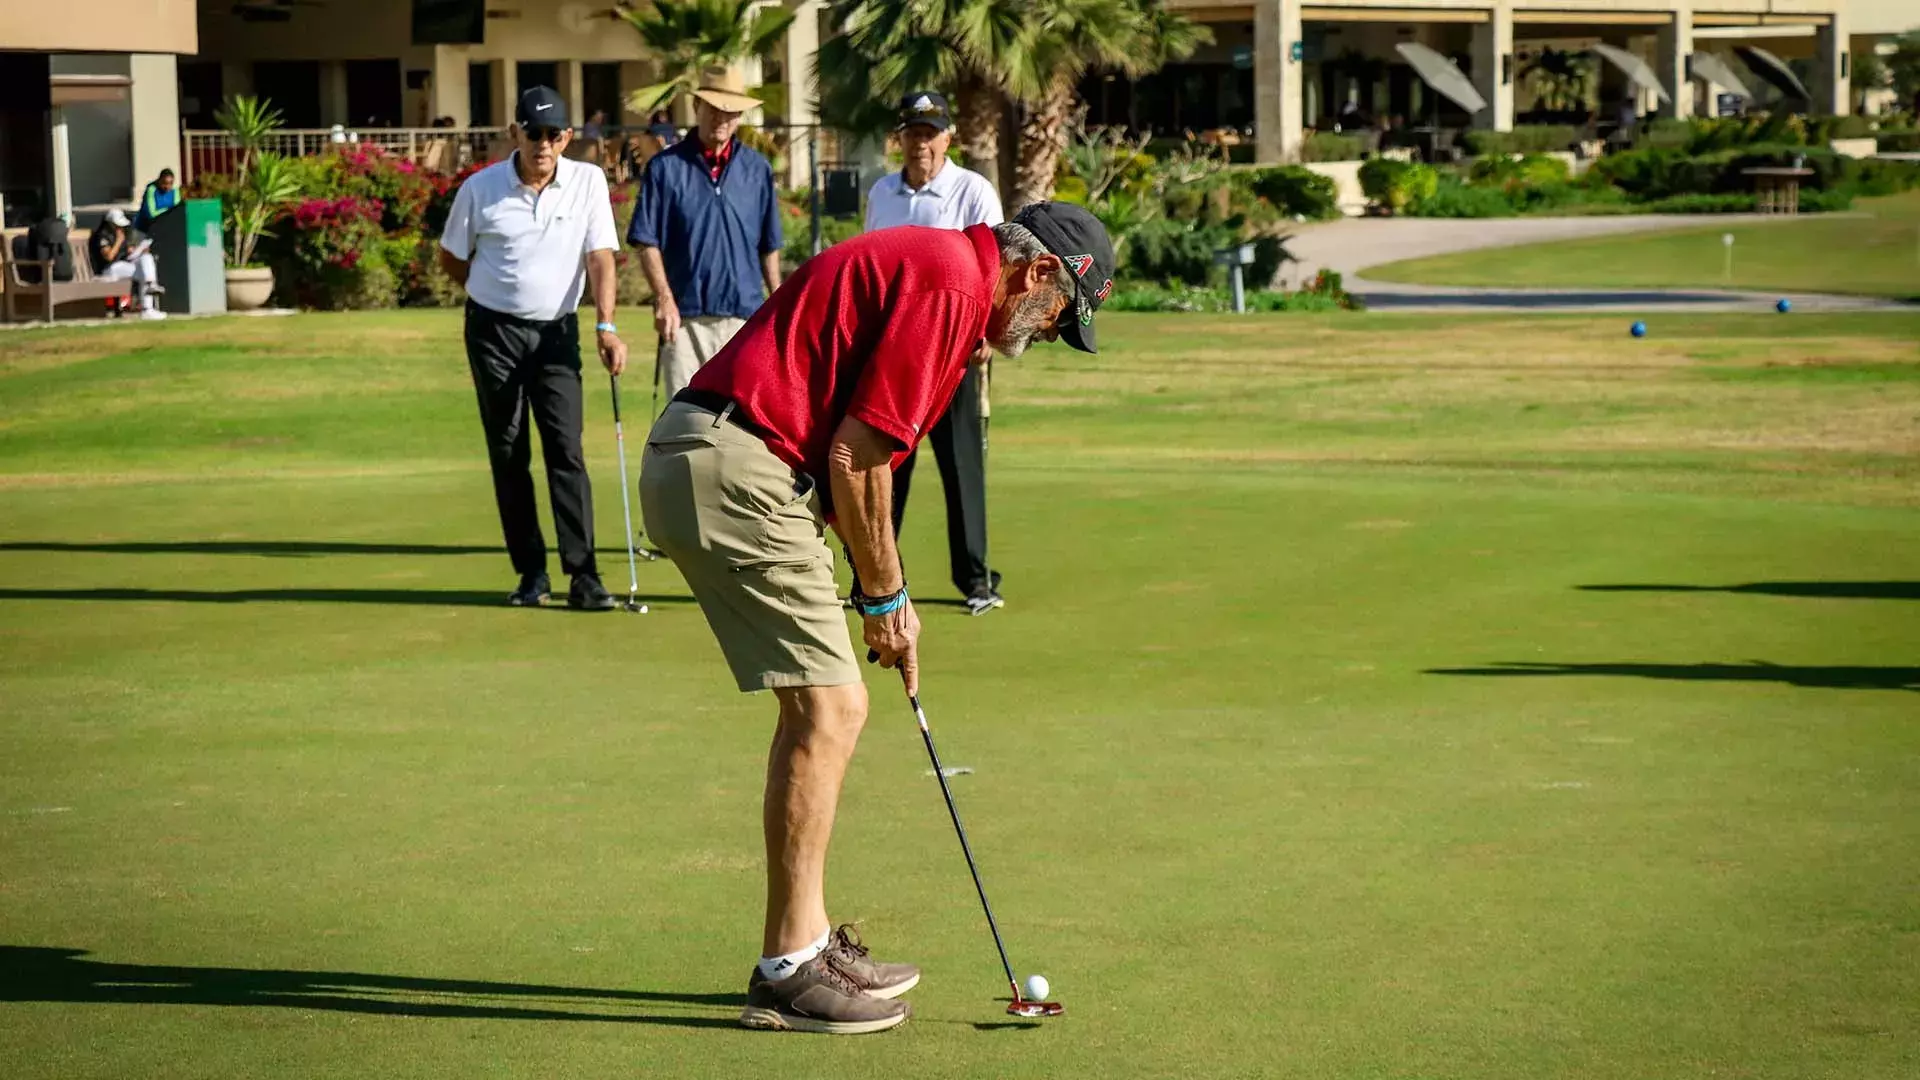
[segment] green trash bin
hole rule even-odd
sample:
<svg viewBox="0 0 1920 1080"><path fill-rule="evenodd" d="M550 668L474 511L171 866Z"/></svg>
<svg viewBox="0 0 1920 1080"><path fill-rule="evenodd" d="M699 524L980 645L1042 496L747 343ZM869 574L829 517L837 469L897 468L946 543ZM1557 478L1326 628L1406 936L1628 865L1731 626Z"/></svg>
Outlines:
<svg viewBox="0 0 1920 1080"><path fill-rule="evenodd" d="M166 291L159 299L161 309L170 314L215 314L227 312L221 206L218 198L186 199L153 219L150 233L159 281Z"/></svg>

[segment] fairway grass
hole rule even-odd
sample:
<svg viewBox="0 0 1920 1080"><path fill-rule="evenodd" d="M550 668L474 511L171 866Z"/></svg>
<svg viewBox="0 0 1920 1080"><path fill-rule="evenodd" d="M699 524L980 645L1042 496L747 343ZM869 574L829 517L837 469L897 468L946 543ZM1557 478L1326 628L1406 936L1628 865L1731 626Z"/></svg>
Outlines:
<svg viewBox="0 0 1920 1080"><path fill-rule="evenodd" d="M995 367L992 461L993 563L1006 574L1007 610L970 620L945 585L939 497L915 496L903 544L925 621L924 700L965 819L1016 968L1048 975L1067 1015L1039 1023L1004 1016L998 964L909 712L884 675L839 814L828 897L882 955L924 965L912 1024L850 1040L768 1035L733 1026L756 945L762 889L757 809L772 703L735 693L701 617L669 564L640 567L647 617L498 607L510 584L454 314L383 313L5 333L0 348L0 1077L799 1077L1912 1078L1920 1062L1920 316L1666 316L1635 342L1617 317L1103 317L1101 356L1048 347ZM607 584L627 587L606 381L588 376L587 438Z"/></svg>
<svg viewBox="0 0 1920 1080"><path fill-rule="evenodd" d="M1852 294L1920 301L1920 190L1897 196L1859 200L1853 213L1806 215L1793 219L1475 250L1368 267L1363 274L1369 280L1433 285L1505 287L1717 288L1765 291ZM1734 237L1731 277L1727 272L1726 234Z"/></svg>

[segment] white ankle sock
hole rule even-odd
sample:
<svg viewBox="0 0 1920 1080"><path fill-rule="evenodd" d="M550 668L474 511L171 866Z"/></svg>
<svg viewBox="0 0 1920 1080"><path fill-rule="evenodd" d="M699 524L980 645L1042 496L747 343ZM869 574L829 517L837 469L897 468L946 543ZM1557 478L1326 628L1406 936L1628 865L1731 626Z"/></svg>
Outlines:
<svg viewBox="0 0 1920 1080"><path fill-rule="evenodd" d="M825 951L831 931L822 933L819 939L797 951L780 956L762 956L758 962L758 969L767 981L780 981L793 974L798 967Z"/></svg>

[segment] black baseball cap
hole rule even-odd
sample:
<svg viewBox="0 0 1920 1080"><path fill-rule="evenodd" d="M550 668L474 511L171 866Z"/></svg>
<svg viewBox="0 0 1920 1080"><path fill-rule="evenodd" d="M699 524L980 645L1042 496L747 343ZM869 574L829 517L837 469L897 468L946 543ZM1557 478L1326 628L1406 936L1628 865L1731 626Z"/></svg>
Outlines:
<svg viewBox="0 0 1920 1080"><path fill-rule="evenodd" d="M516 120L523 131L540 128L569 129L570 125L568 108L563 98L554 89L544 86L534 86L524 91L520 96L516 110Z"/></svg>
<svg viewBox="0 0 1920 1080"><path fill-rule="evenodd" d="M1049 251L1062 259L1075 282L1075 295L1055 323L1061 337L1078 350L1096 354L1093 316L1112 290L1116 259L1106 229L1096 217L1078 205L1056 202L1044 202L1029 205L1017 213L1012 221L1029 229Z"/></svg>
<svg viewBox="0 0 1920 1080"><path fill-rule="evenodd" d="M898 107L899 122L896 131L914 125L927 125L939 131L950 129L952 121L947 99L937 91L917 91L903 96Z"/></svg>

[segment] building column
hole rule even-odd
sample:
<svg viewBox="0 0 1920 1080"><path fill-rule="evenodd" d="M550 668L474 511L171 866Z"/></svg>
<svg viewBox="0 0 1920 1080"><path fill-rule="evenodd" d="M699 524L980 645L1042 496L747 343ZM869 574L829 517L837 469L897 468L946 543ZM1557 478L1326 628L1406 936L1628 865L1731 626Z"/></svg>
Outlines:
<svg viewBox="0 0 1920 1080"><path fill-rule="evenodd" d="M1688 58L1693 51L1693 28L1691 7L1683 2L1673 12L1669 23L1659 28L1656 35L1654 69L1657 76L1669 91L1672 100L1658 105L1658 115L1664 118L1689 117L1694 115L1695 94L1689 74Z"/></svg>
<svg viewBox="0 0 1920 1080"><path fill-rule="evenodd" d="M1267 164L1298 161L1303 139L1302 62L1295 51L1303 46L1300 0L1259 0L1255 9L1254 43L1256 160Z"/></svg>
<svg viewBox="0 0 1920 1080"><path fill-rule="evenodd" d="M506 126L513 123L518 103L519 92L516 62L510 59L498 59L490 62L490 74L497 126Z"/></svg>
<svg viewBox="0 0 1920 1080"><path fill-rule="evenodd" d="M129 57L132 85L130 98L131 116L133 187L136 195L164 169L173 169L178 177L181 165L181 131L176 57L170 54L133 54Z"/></svg>
<svg viewBox="0 0 1920 1080"><path fill-rule="evenodd" d="M50 130L52 208L54 216L71 220L73 209L70 126L64 105L54 104L49 112Z"/></svg>
<svg viewBox="0 0 1920 1080"><path fill-rule="evenodd" d="M782 70L785 76L786 108L784 119L789 128L786 185L796 188L809 186L812 182L809 160L809 148L815 145L816 128L800 126L817 124L817 89L813 75L815 56L818 50L820 17L824 6L823 0L801 0L793 9L794 19L785 36Z"/></svg>
<svg viewBox="0 0 1920 1080"><path fill-rule="evenodd" d="M623 93L620 114L609 119L613 123L625 126L644 126L650 118L648 114L635 113L629 104L631 97L635 91L655 83L655 65L650 61L628 60L620 62L620 76Z"/></svg>
<svg viewBox="0 0 1920 1080"><path fill-rule="evenodd" d="M1488 103L1486 108L1473 115L1472 123L1475 128L1504 132L1512 130L1514 111L1513 15L1510 0L1503 0L1491 10L1489 22L1473 25L1471 53L1472 76L1475 87Z"/></svg>
<svg viewBox="0 0 1920 1080"><path fill-rule="evenodd" d="M451 45L435 45L432 54L431 114L435 117L450 116L458 127L471 126L469 82L469 63L466 47Z"/></svg>
<svg viewBox="0 0 1920 1080"><path fill-rule="evenodd" d="M560 90L567 104L570 126L577 131L584 125L586 118L584 105L583 62L575 59L561 61L559 74Z"/></svg>
<svg viewBox="0 0 1920 1080"><path fill-rule="evenodd" d="M1813 96L1812 108L1815 112L1846 116L1850 111L1851 101L1850 87L1851 61L1845 7L1837 4L1827 26L1817 28L1814 51L1815 73L1809 88Z"/></svg>
<svg viewBox="0 0 1920 1080"><path fill-rule="evenodd" d="M346 68L342 60L320 61L318 73L321 120L323 126L339 124L352 128L356 120L349 115Z"/></svg>

